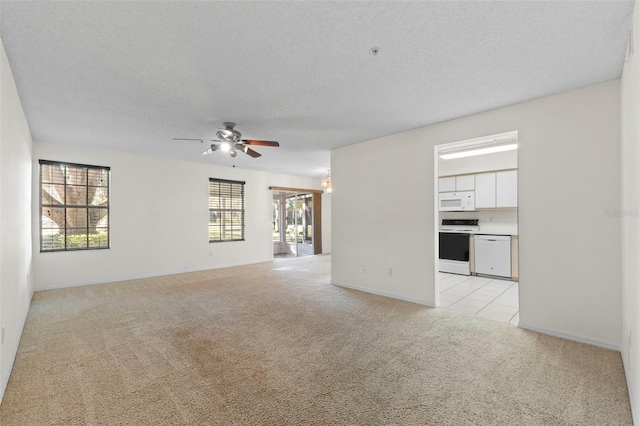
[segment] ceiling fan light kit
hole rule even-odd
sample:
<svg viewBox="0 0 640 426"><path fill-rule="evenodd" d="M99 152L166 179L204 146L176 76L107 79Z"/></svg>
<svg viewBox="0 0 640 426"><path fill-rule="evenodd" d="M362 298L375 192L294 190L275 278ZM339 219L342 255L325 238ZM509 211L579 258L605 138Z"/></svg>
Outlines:
<svg viewBox="0 0 640 426"><path fill-rule="evenodd" d="M228 122L223 122L223 128L217 129L216 135L219 139L215 140L209 139L212 142L211 147L200 154L204 155L211 154L219 149L232 157L236 157L238 149L253 158L261 157L261 154L250 148L248 145L274 147L279 147L278 141L271 141L252 139L242 139L242 135L238 130L234 129L236 123ZM187 140L191 141L196 140L202 142L206 139L175 138L172 140Z"/></svg>

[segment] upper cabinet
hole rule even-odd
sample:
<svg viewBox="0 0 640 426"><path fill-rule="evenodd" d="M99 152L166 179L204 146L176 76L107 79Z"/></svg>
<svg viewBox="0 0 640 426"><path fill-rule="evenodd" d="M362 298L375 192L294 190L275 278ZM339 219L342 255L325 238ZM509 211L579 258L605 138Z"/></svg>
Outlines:
<svg viewBox="0 0 640 426"><path fill-rule="evenodd" d="M475 175L463 175L461 176L453 176L449 177L439 178L439 192L469 191L473 191L475 188Z"/></svg>
<svg viewBox="0 0 640 426"><path fill-rule="evenodd" d="M476 208L496 208L496 174L494 171L489 173L476 174Z"/></svg>
<svg viewBox="0 0 640 426"><path fill-rule="evenodd" d="M456 190L456 178L457 177L453 176L451 177L439 178L439 192L452 192Z"/></svg>
<svg viewBox="0 0 640 426"><path fill-rule="evenodd" d="M496 172L496 207L500 208L517 207L517 170L511 170L507 171Z"/></svg>
<svg viewBox="0 0 640 426"><path fill-rule="evenodd" d="M517 170L509 170L505 171L483 173L475 175L476 184L475 188L476 192L475 203L477 208L513 208L517 207Z"/></svg>
<svg viewBox="0 0 640 426"><path fill-rule="evenodd" d="M475 188L475 175L465 175L461 176L456 176L456 191L466 191L471 190L472 192Z"/></svg>

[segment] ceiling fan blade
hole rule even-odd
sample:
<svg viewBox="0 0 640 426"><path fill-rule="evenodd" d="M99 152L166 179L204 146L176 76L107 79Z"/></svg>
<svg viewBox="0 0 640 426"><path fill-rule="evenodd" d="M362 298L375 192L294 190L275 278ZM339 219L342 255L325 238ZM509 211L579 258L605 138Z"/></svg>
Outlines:
<svg viewBox="0 0 640 426"><path fill-rule="evenodd" d="M261 154L253 150L247 146L243 146L242 149L243 152L254 158L260 157L261 155Z"/></svg>
<svg viewBox="0 0 640 426"><path fill-rule="evenodd" d="M205 141L217 142L221 142L220 140L208 139L200 139L182 138L173 138L174 141L199 141L202 143Z"/></svg>
<svg viewBox="0 0 640 426"><path fill-rule="evenodd" d="M247 145L266 146L275 147L279 147L279 143L276 141L255 140L254 140L242 140L243 143Z"/></svg>
<svg viewBox="0 0 640 426"><path fill-rule="evenodd" d="M219 146L215 144L211 144L210 148L202 152L201 154L204 155L210 154L217 150L218 150Z"/></svg>

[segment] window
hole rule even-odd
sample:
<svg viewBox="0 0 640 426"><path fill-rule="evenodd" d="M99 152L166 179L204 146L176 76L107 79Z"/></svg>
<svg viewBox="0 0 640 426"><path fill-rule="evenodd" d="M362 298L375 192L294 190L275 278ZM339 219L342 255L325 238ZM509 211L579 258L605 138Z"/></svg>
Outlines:
<svg viewBox="0 0 640 426"><path fill-rule="evenodd" d="M40 160L40 248L41 252L56 251L98 249L109 248L109 180L110 168L104 167L63 163Z"/></svg>
<svg viewBox="0 0 640 426"><path fill-rule="evenodd" d="M244 201L244 188L245 182L225 180L210 178L209 183L209 242L236 241L244 241L245 216Z"/></svg>

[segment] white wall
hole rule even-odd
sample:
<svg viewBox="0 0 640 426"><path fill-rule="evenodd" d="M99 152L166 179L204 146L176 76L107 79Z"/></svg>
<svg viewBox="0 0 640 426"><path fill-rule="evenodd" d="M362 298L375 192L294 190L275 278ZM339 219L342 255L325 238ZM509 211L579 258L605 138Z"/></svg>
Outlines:
<svg viewBox="0 0 640 426"><path fill-rule="evenodd" d="M640 336L640 194L640 53L640 11L637 1L633 18L635 54L624 67L621 87L622 119L622 201L620 217L622 224L622 308L623 317L622 353L634 418L640 423L640 351L638 347Z"/></svg>
<svg viewBox="0 0 640 426"><path fill-rule="evenodd" d="M5 341L1 344L0 357L0 401L4 393L8 382L32 296L31 271L31 160L32 140L5 51L0 39L0 204L0 320L5 329Z"/></svg>
<svg viewBox="0 0 640 426"><path fill-rule="evenodd" d="M620 206L620 81L616 80L385 137L332 151L333 203L332 282L435 306L434 145L452 142L514 130L518 131L520 287L520 326L610 347L619 347L621 338L620 221L606 215L606 210ZM391 155L399 145L403 147L404 155ZM393 267L393 277L388 276L388 267ZM365 273L358 272L360 266L365 266Z"/></svg>
<svg viewBox="0 0 640 426"><path fill-rule="evenodd" d="M269 261L272 257L271 195L270 186L320 189L320 180L240 169L141 156L111 151L101 151L74 146L41 142L34 142L33 193L38 194L38 160L43 159L111 167L111 248L107 250L39 253L39 234L34 232L34 289L41 289L94 283ZM246 181L245 192L246 225L244 242L208 243L208 181L209 177ZM32 203L34 229L38 229L38 199L37 194ZM330 222L323 223L323 227L330 228Z"/></svg>

